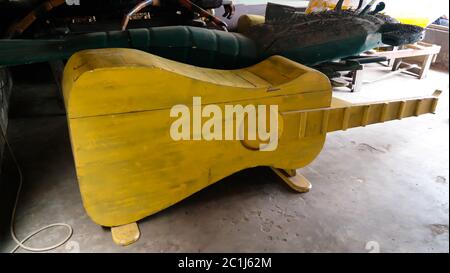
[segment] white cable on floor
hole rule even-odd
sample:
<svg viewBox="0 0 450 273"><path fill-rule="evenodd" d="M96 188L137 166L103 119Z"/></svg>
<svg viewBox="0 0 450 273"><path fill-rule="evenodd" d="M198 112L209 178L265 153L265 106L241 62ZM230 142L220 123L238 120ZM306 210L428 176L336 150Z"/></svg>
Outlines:
<svg viewBox="0 0 450 273"><path fill-rule="evenodd" d="M45 226L31 233L23 239L21 241L16 237L14 227L15 215L22 187L23 181L23 175L21 169L10 145L3 130L2 126L0 126L0 130L6 146L17 169L19 176L19 184L15 200L11 217L10 232L13 239L17 244L11 251L13 254L17 249L22 248L29 251L34 252L42 252L51 250L56 248L62 245L68 241L71 237L73 233L73 230L71 226L65 223L56 223ZM68 229L68 235L60 242L56 244L47 247L41 248L34 248L24 245L25 242L37 234L44 230L60 226L64 227Z"/></svg>

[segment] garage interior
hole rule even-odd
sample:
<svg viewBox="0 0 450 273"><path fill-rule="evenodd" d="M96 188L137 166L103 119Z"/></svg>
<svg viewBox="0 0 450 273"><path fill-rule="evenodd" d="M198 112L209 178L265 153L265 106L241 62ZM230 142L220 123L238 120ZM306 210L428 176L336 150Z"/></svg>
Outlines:
<svg viewBox="0 0 450 273"><path fill-rule="evenodd" d="M268 167L259 167L242 170L213 184L172 206L139 221L140 239L131 245L119 246L112 241L110 229L95 224L85 211L79 190L68 125L60 88L56 83L49 65L42 63L12 67L10 71L14 83L8 105L7 138L23 173L23 187L18 205L14 224L17 237L22 238L44 226L59 222L69 224L73 229L73 235L65 244L48 252L68 253L73 252L361 252L449 252L449 117L448 26L446 31L425 35L424 42L441 46L440 52L424 79L405 70L394 74L386 61L365 64L357 76L361 84L355 93L344 87L333 87L333 96L354 103L426 96L430 95L436 90L442 90L435 113L328 134L323 150L311 164L296 171L308 178L313 187L308 193L299 193L286 186ZM6 148L3 152L0 186L0 252L8 252L16 246L10 234L10 221L19 179L14 161ZM66 236L67 230L58 227L40 233L25 243L32 248L55 244ZM250 6L236 5L236 12L265 10L260 5ZM29 252L19 248L16 252Z"/></svg>

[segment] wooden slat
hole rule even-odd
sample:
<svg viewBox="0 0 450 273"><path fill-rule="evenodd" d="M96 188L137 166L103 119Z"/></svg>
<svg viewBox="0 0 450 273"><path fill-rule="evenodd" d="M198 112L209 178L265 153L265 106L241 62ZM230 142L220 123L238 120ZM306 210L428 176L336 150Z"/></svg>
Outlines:
<svg viewBox="0 0 450 273"><path fill-rule="evenodd" d="M306 133L307 117L307 112L302 112L300 115L300 119L299 134L299 138L304 138Z"/></svg>
<svg viewBox="0 0 450 273"><path fill-rule="evenodd" d="M428 55L437 54L440 52L441 47L435 45L430 47L421 49L415 48L411 48L401 49L394 51L375 52L375 53L368 55L373 55L383 57L390 59L405 58L409 57L422 56Z"/></svg>

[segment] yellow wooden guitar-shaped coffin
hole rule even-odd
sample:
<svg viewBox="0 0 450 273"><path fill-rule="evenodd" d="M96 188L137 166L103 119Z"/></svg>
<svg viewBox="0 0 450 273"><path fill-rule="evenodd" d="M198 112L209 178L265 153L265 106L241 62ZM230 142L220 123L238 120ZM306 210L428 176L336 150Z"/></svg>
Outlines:
<svg viewBox="0 0 450 273"><path fill-rule="evenodd" d="M332 98L331 86L327 77L317 71L279 56L273 56L251 67L235 70L218 70L201 68L172 61L137 50L127 49L103 49L82 51L72 56L65 68L63 82L64 96L73 151L82 199L87 212L94 222L100 225L114 227L132 223L172 205L215 182L240 170L257 166L270 166L294 188L300 191L308 190L307 181L288 180L289 171L306 166L320 153L328 132L434 112L437 101L437 93L429 97L354 105ZM185 105L193 114L197 108L212 105L226 113L226 108L231 105L252 106L277 106L277 144L274 150L261 151L263 140L251 140L248 136L233 140L206 140L195 134L195 117L188 118L186 122L194 127L189 133L188 139L174 140L170 127L181 117L170 115L172 111L183 108L179 105ZM200 126L209 120L218 124L237 117L225 115L202 116Z"/></svg>

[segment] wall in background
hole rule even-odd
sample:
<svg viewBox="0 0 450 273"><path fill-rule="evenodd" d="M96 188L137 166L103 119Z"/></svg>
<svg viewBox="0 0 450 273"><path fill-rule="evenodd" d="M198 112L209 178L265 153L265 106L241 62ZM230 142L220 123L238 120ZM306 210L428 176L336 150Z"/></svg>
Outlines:
<svg viewBox="0 0 450 273"><path fill-rule="evenodd" d="M428 43L439 45L441 46L441 50L436 60L435 64L448 70L449 70L449 28L431 25L426 30L424 41Z"/></svg>

